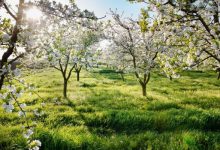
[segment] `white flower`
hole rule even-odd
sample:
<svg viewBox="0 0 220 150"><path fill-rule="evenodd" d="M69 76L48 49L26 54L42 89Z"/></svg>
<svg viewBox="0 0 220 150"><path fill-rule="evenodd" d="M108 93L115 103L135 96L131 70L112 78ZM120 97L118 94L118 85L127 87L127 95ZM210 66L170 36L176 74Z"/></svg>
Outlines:
<svg viewBox="0 0 220 150"><path fill-rule="evenodd" d="M173 74L172 77L173 78L175 79L180 78L180 75L178 74Z"/></svg>
<svg viewBox="0 0 220 150"><path fill-rule="evenodd" d="M19 81L22 83L24 83L24 80L22 79Z"/></svg>
<svg viewBox="0 0 220 150"><path fill-rule="evenodd" d="M209 32L213 35L215 35L215 30L213 29Z"/></svg>
<svg viewBox="0 0 220 150"><path fill-rule="evenodd" d="M16 97L19 98L21 97L22 93L21 91L20 93L16 93Z"/></svg>
<svg viewBox="0 0 220 150"><path fill-rule="evenodd" d="M19 111L18 114L19 117L21 117L25 116L25 112L21 111Z"/></svg>
<svg viewBox="0 0 220 150"><path fill-rule="evenodd" d="M23 109L27 106L24 102L23 104L20 104L20 107Z"/></svg>
<svg viewBox="0 0 220 150"><path fill-rule="evenodd" d="M15 76L20 76L21 74L21 70L17 68L13 70L14 77Z"/></svg>
<svg viewBox="0 0 220 150"><path fill-rule="evenodd" d="M41 147L41 142L38 140L33 140L29 145L29 150L39 150L40 145Z"/></svg>
<svg viewBox="0 0 220 150"><path fill-rule="evenodd" d="M5 103L2 105L6 112L13 112L11 111L15 108L14 107L11 103L7 104Z"/></svg>
<svg viewBox="0 0 220 150"><path fill-rule="evenodd" d="M35 115L39 117L40 116L44 114L44 112L37 109L36 108L33 112Z"/></svg>
<svg viewBox="0 0 220 150"><path fill-rule="evenodd" d="M5 42L9 41L10 37L8 34L3 34L2 38L4 42Z"/></svg>
<svg viewBox="0 0 220 150"><path fill-rule="evenodd" d="M39 150L39 147L37 146L34 147L29 149L30 150Z"/></svg>
<svg viewBox="0 0 220 150"><path fill-rule="evenodd" d="M4 69L0 69L0 75L4 74L8 72L6 68L2 68Z"/></svg>
<svg viewBox="0 0 220 150"><path fill-rule="evenodd" d="M11 91L14 95L16 93L16 89L15 86L10 86L12 85L8 86L7 85L7 89L8 89L10 93Z"/></svg>
<svg viewBox="0 0 220 150"><path fill-rule="evenodd" d="M201 53L201 51L197 50L195 54L197 55L195 56L199 56Z"/></svg>
<svg viewBox="0 0 220 150"><path fill-rule="evenodd" d="M215 50L216 55L220 55L220 50Z"/></svg>
<svg viewBox="0 0 220 150"><path fill-rule="evenodd" d="M33 132L30 128L29 130L28 128L27 133L23 134L24 137L28 139L33 133Z"/></svg>
<svg viewBox="0 0 220 150"><path fill-rule="evenodd" d="M6 98L8 94L6 93L2 94L0 94L0 99L5 99Z"/></svg>
<svg viewBox="0 0 220 150"><path fill-rule="evenodd" d="M29 40L29 41L26 42L29 47L33 47L34 45L34 41Z"/></svg>
<svg viewBox="0 0 220 150"><path fill-rule="evenodd" d="M33 112L36 116L40 116L40 114L36 108Z"/></svg>
<svg viewBox="0 0 220 150"><path fill-rule="evenodd" d="M189 48L193 48L194 46L193 42L190 42L189 44Z"/></svg>
<svg viewBox="0 0 220 150"><path fill-rule="evenodd" d="M38 140L34 140L34 142L35 142L37 146L41 146L41 142Z"/></svg>
<svg viewBox="0 0 220 150"><path fill-rule="evenodd" d="M41 106L44 107L45 107L46 104L45 103L41 103Z"/></svg>

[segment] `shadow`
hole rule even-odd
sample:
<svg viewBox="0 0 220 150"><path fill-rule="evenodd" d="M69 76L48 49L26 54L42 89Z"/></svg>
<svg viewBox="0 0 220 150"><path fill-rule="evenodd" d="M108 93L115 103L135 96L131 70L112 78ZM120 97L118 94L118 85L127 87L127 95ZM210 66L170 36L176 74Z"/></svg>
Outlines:
<svg viewBox="0 0 220 150"><path fill-rule="evenodd" d="M187 70L189 71L185 71L181 73L181 76L186 76L192 79L205 78L210 78L208 79L212 78L217 80L216 77L217 79L217 74L213 71L204 71L206 72L202 71L190 70L191 71Z"/></svg>
<svg viewBox="0 0 220 150"><path fill-rule="evenodd" d="M129 111L115 110L92 113L89 117L85 115L84 116L85 125L89 128L91 132L96 132L96 134L106 134L117 133L134 134L141 133L145 131L155 131L161 133L166 132L170 132L186 130L188 131L192 130L209 131L214 131L212 132L220 131L220 114L208 114L201 111L196 110L192 109L179 109L172 108L162 111L147 111L143 112L137 111Z"/></svg>

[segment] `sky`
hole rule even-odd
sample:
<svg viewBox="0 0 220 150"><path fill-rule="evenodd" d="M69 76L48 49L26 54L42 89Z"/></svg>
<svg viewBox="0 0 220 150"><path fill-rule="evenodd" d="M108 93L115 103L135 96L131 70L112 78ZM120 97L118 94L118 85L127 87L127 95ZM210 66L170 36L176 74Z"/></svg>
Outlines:
<svg viewBox="0 0 220 150"><path fill-rule="evenodd" d="M140 13L140 9L146 6L146 4L136 3L132 4L130 3L126 0L75 0L76 3L78 7L82 10L86 9L95 13L98 18L102 17L106 15L107 15L108 20L110 18L109 11L110 7L114 12L117 8L118 13L123 13L123 15L127 17L138 18L138 16ZM58 1L66 3L69 1L67 0L58 0Z"/></svg>
<svg viewBox="0 0 220 150"><path fill-rule="evenodd" d="M94 12L97 17L100 18L104 17L106 15L105 19L110 19L111 17L109 13L109 11L110 9L114 11L117 9L117 12L120 14L124 13L123 14L124 17L132 17L133 19L137 19L140 13L140 9L147 6L145 5L147 4L139 3L134 3L132 4L130 3L126 0L75 0L76 3L78 7L82 10L86 9L90 11ZM18 0L8 0L6 1L10 4L17 4L18 2ZM69 0L56 0L54 1L60 2L66 4L68 4ZM0 13L2 13L1 10ZM27 1L29 0L25 0ZM50 0L52 1L54 0Z"/></svg>

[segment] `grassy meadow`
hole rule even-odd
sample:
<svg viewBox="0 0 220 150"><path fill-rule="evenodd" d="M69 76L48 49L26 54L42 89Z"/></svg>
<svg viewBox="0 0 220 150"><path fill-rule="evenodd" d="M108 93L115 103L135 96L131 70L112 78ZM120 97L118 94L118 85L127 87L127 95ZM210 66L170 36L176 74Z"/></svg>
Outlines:
<svg viewBox="0 0 220 150"><path fill-rule="evenodd" d="M27 117L38 123L34 133L34 137L42 142L41 150L71 150L78 149L109 150L137 150L220 150L220 82L216 78L216 72L188 71L182 73L181 78L171 81L165 77L157 73L153 74L147 88L147 97L142 97L141 88L133 75L125 75L126 81L121 80L120 75L111 70L95 68L92 72L82 71L81 76L81 81L77 83L75 74L73 74L68 86L68 95L69 99L63 99L62 96L63 81L60 73L52 69L47 69L35 71L26 71L24 77L26 81L35 85L37 93L43 98L43 100L34 94L26 94L20 99L28 105L27 111L42 107L40 103L45 102L44 110L44 114L37 119L32 114ZM25 140L22 135L22 127L23 120L19 119L17 112L11 113L4 112L2 107L0 107L0 150L22 149L25 144Z"/></svg>

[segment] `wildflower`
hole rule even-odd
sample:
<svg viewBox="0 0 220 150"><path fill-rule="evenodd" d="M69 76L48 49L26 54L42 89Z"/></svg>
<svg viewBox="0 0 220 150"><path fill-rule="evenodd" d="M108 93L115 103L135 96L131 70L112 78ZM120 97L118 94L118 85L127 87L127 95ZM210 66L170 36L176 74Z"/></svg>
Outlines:
<svg viewBox="0 0 220 150"><path fill-rule="evenodd" d="M45 103L41 103L41 106L44 107L45 107L46 104Z"/></svg>
<svg viewBox="0 0 220 150"><path fill-rule="evenodd" d="M19 117L23 117L25 114L25 112L21 111L19 111L18 114Z"/></svg>
<svg viewBox="0 0 220 150"><path fill-rule="evenodd" d="M14 107L11 103L7 104L5 103L2 105L6 112L13 112L11 111L15 108Z"/></svg>
<svg viewBox="0 0 220 150"><path fill-rule="evenodd" d="M8 71L6 68L2 68L4 69L0 69L0 75L6 74Z"/></svg>
<svg viewBox="0 0 220 150"><path fill-rule="evenodd" d="M37 116L38 116L38 117L43 115L44 113L44 112L38 109L36 109L32 112Z"/></svg>
<svg viewBox="0 0 220 150"><path fill-rule="evenodd" d="M20 76L21 74L21 70L17 68L13 70L14 77L15 76Z"/></svg>
<svg viewBox="0 0 220 150"><path fill-rule="evenodd" d="M10 93L11 91L14 95L16 93L16 89L15 86L10 86L12 85L8 86L7 85L7 89L8 89Z"/></svg>
<svg viewBox="0 0 220 150"><path fill-rule="evenodd" d="M24 137L28 139L33 133L32 129L28 129L27 132L28 133L23 134Z"/></svg>
<svg viewBox="0 0 220 150"><path fill-rule="evenodd" d="M41 142L38 140L33 140L29 145L29 150L39 150L40 145L41 147Z"/></svg>
<svg viewBox="0 0 220 150"><path fill-rule="evenodd" d="M5 99L7 97L7 93L3 93L5 94L0 94L0 99Z"/></svg>
<svg viewBox="0 0 220 150"><path fill-rule="evenodd" d="M2 38L4 42L5 42L9 41L10 37L8 34L3 34Z"/></svg>
<svg viewBox="0 0 220 150"><path fill-rule="evenodd" d="M20 105L20 106L23 110L26 106L26 104L25 103L21 104Z"/></svg>

